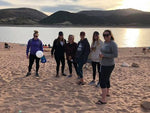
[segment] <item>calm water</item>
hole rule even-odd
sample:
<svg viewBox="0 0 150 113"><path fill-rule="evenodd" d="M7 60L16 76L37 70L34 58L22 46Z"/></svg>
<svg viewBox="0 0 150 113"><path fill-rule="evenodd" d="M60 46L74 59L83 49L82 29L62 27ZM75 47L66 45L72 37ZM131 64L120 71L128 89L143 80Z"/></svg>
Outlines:
<svg viewBox="0 0 150 113"><path fill-rule="evenodd" d="M89 28L84 27L80 28L62 28L40 27L0 27L0 42L8 42L17 43L26 44L29 39L32 38L34 29L35 30L38 30L40 35L39 37L45 45L50 43L52 45L54 39L57 38L58 33L59 31L63 31L64 33L64 38L67 39L69 34L73 34L75 37L75 41L77 42L80 40L79 35L80 31L84 31L86 32L86 36L91 44L92 36L93 32L95 31L99 31L100 35L100 38L103 40L102 34L105 29L109 29L112 31L116 41L119 47L150 47L150 38L149 34L150 32L150 28L93 28L95 27Z"/></svg>

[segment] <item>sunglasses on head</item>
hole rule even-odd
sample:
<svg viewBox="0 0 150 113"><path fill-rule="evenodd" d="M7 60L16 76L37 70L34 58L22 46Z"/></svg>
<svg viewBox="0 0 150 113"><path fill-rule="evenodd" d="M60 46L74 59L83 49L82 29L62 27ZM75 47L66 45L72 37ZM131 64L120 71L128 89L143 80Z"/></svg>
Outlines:
<svg viewBox="0 0 150 113"><path fill-rule="evenodd" d="M34 36L37 37L39 36Z"/></svg>
<svg viewBox="0 0 150 113"><path fill-rule="evenodd" d="M103 34L104 37L106 37L110 36L110 34Z"/></svg>

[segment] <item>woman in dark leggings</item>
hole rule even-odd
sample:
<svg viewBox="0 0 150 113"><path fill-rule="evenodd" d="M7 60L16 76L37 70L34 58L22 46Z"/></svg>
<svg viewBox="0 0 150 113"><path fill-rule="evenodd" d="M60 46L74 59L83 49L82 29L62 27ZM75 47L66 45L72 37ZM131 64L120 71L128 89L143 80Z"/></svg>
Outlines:
<svg viewBox="0 0 150 113"><path fill-rule="evenodd" d="M74 42L74 36L73 35L69 35L68 40L68 42L65 47L66 56L69 69L70 75L67 77L72 77L72 65L73 63L76 72L77 74L77 63L73 60L75 60L75 56L77 49L77 43Z"/></svg>
<svg viewBox="0 0 150 113"><path fill-rule="evenodd" d="M99 74L101 73L99 73L100 65L100 60L99 56L101 52L100 50L103 44L104 43L100 40L99 35L99 34L96 30L93 34L93 40L91 45L90 58L92 62L93 76L93 80L88 84L91 85L95 84L96 74L96 67ZM100 79L96 86L99 87L100 87Z"/></svg>
<svg viewBox="0 0 150 113"><path fill-rule="evenodd" d="M63 37L63 32L60 31L58 35L58 38L54 40L53 45L51 52L51 54L52 58L54 54L54 56L57 64L56 69L56 77L59 77L59 73L60 61L62 65L61 70L63 76L66 76L65 72L64 74L65 63L65 59L64 55L65 51L65 47L66 41Z"/></svg>
<svg viewBox="0 0 150 113"><path fill-rule="evenodd" d="M39 68L39 64L40 58L39 59L36 55L36 52L39 50L43 51L43 45L41 41L38 37L39 36L38 31L35 30L33 35L34 37L28 41L26 52L27 58L29 58L29 63L28 72L26 76L32 75L31 74L31 72L32 66L34 62L35 59L36 61L36 76L38 77L39 76L38 72ZM30 54L29 56L29 52L30 50Z"/></svg>
<svg viewBox="0 0 150 113"><path fill-rule="evenodd" d="M118 55L118 49L117 45L114 41L114 38L111 31L109 30L105 30L103 34L104 40L105 40L104 44L101 49L102 54L101 52L100 57L102 59L101 63L101 67L100 72L101 70L100 74L101 72L100 76L101 74L100 79L100 84L102 92L102 99L97 102L96 104L106 104L106 96L110 96L109 92L110 84L110 77L113 70L115 66L114 57L115 59Z"/></svg>

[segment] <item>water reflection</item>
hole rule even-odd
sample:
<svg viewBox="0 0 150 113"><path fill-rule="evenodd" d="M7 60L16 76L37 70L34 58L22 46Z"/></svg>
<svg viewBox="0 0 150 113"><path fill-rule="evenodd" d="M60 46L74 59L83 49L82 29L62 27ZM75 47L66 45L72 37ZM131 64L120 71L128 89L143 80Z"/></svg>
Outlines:
<svg viewBox="0 0 150 113"><path fill-rule="evenodd" d="M125 35L124 39L125 38L124 42L125 40L125 45L129 45L126 47L137 47L139 45L138 42L140 33L140 29L126 29Z"/></svg>

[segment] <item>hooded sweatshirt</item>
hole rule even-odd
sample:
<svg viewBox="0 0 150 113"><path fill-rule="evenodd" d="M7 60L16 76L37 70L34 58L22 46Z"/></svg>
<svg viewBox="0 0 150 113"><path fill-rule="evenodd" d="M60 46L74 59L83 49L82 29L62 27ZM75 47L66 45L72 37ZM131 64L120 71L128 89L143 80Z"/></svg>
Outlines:
<svg viewBox="0 0 150 113"><path fill-rule="evenodd" d="M34 38L30 39L28 42L26 51L26 55L28 55L29 51L31 55L36 55L36 52L39 50L43 51L43 45L40 39L35 40Z"/></svg>
<svg viewBox="0 0 150 113"><path fill-rule="evenodd" d="M90 46L88 41L86 37L85 39L79 41L78 44L77 48L76 57L77 62L80 61L84 64L87 62L88 56L90 52Z"/></svg>

